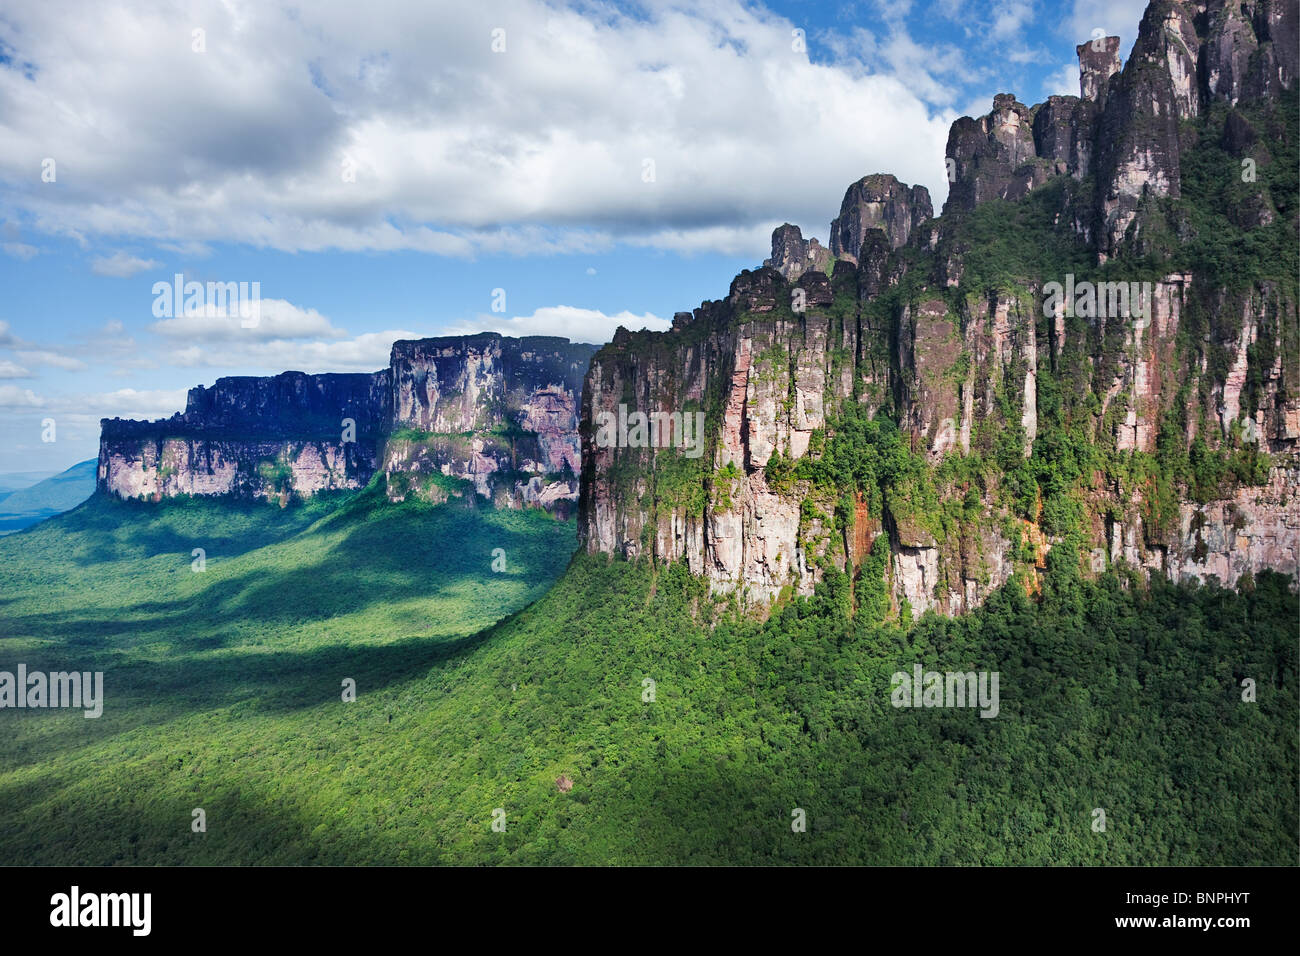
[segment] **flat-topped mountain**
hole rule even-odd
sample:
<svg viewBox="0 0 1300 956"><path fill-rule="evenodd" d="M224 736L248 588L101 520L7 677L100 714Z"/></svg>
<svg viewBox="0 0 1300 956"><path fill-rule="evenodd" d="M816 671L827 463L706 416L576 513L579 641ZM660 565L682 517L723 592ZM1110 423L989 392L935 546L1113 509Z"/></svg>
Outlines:
<svg viewBox="0 0 1300 956"><path fill-rule="evenodd" d="M951 187L942 217L934 219L927 191L878 173L850 185L826 248L789 222L776 229L765 267L736 277L726 298L677 315L669 333L620 333L594 357L584 393L580 534L586 550L681 563L760 610L789 593L808 595L830 569L849 572L856 603L881 601L885 613L970 610L1017 572L1031 590L1051 548L1071 541L1093 574L1114 566L1235 585L1241 575L1271 567L1295 575L1300 549L1300 338L1298 330L1297 4L1156 1L1146 11L1131 58L1121 64L1118 37L1080 44L1081 96L1055 96L1033 108L1001 93L987 115L953 123L946 155ZM594 423L624 406L647 413L704 412L708 453L695 460L672 448L598 445Z"/></svg>
<svg viewBox="0 0 1300 956"><path fill-rule="evenodd" d="M564 508L577 497L578 448L577 415L582 377L595 347L545 335L519 338L486 333L395 342L389 368L374 373L309 375L290 371L270 378L230 377L190 390L185 412L154 422L103 420L97 489L120 497L157 499L184 494L267 498L363 487L381 470L393 501L412 496L433 500L473 493L509 506L532 504Z"/></svg>
<svg viewBox="0 0 1300 956"><path fill-rule="evenodd" d="M1114 36L1079 44L1080 92L1028 107L1010 93L995 95L990 113L953 123L945 157L952 188L937 219L927 190L878 172L849 185L825 246L790 222L776 228L764 267L737 275L726 298L677 315L669 333L619 331L603 349L547 337L462 336L395 342L389 368L372 374L228 378L191 391L185 412L156 423L104 421L97 487L125 498L194 494L273 498L364 485L380 472L391 500L475 495L511 506L580 507L579 536L587 551L679 563L761 611L788 594L809 595L830 569L850 574L855 602L880 601L882 613L964 612L1017 573L1031 590L1050 550L1066 541L1083 552L1090 574L1115 566L1228 584L1268 567L1296 575L1300 552L1300 339L1297 322L1300 221L1297 128L1297 4L1157 1L1149 5L1127 64ZM688 448L674 445L698 419Z"/></svg>

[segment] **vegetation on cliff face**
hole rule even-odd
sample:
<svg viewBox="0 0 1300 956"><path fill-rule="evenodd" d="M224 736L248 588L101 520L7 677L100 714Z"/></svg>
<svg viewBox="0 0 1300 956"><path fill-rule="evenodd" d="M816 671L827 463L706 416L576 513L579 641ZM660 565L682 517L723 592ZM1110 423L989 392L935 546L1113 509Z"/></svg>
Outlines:
<svg viewBox="0 0 1300 956"><path fill-rule="evenodd" d="M1223 102L1212 103L1200 120L1187 123L1183 135L1194 143L1180 155L1181 197L1162 201L1163 220L1152 221L1158 230L1148 244L1148 259L1156 263L1166 260L1204 277L1214 285L1240 291L1261 280L1280 282L1293 294L1300 279L1300 248L1296 241L1296 218L1300 208L1300 90L1292 89L1275 101L1245 102L1234 108Z"/></svg>
<svg viewBox="0 0 1300 956"><path fill-rule="evenodd" d="M1234 485L1264 482L1271 462L1268 452L1238 432L1219 440L1212 385L1222 383L1228 372L1223 343L1236 341L1246 300L1261 281L1279 289L1280 313L1262 328L1250 354L1249 373L1242 398L1243 414L1257 411L1261 379L1280 357L1289 395L1300 372L1300 330L1294 320L1300 279L1300 244L1297 240L1300 95L1290 90L1276 103L1243 105L1238 111L1217 103L1199 120L1185 125L1190 146L1181 153L1182 188L1180 198L1159 200L1143 220L1149 237L1127 255L1097 265L1093 251L1067 225L1092 205L1092 181L1057 177L1018 202L991 200L956 218L949 240L961 253L962 281L956 292L947 295L960 310L960 297L1012 291L1040 305L1039 284L1073 275L1098 281L1156 281L1172 273L1189 272L1195 277L1194 294L1183 317L1174 363L1176 368L1207 367L1196 395L1182 390L1161 426L1156 454L1114 451L1113 422L1102 420L1098 396L1104 393L1123 341L1118 327L1097 343L1101 362L1090 361L1086 350L1070 346L1036 369L1038 432L1031 460L1016 462L1012 453L1022 437L1011 422L1021 409L1007 407L997 470L1006 477L1021 516L1031 518L1038 492L1043 498L1045 532L1059 535L1076 526L1066 494L1080 495L1098 471L1111 483L1137 466L1157 485L1201 503L1224 494ZM1096 332L1084 318L1069 318L1065 329L1067 343L1087 342ZM1234 150L1227 142L1233 119L1245 123L1244 144ZM1035 308L1039 343L1050 341L1042 313ZM1188 423L1189 406L1200 417Z"/></svg>
<svg viewBox="0 0 1300 956"><path fill-rule="evenodd" d="M1016 203L995 199L914 228L917 241L896 250L873 235L859 259L800 279L816 302L800 315L774 272L741 273L728 303L707 303L671 336L620 332L603 365L608 394L633 406L663 369L708 368L698 400L681 402L670 379L659 398L706 417L706 454L630 448L585 482L649 517L636 530L645 556L669 511L696 522L733 505L758 466L769 489L795 501L780 517L821 579L809 599L786 582L758 617L677 563L572 554L574 525L533 512L477 510L467 482L418 469L381 477L360 493L291 500L283 461L268 458L263 475L285 507L180 499L156 506L100 499L0 545L0 666L106 671L104 716L86 721L78 711L9 713L0 748L0 863L462 863L1295 864L1297 839L1297 598L1292 581L1270 571L1208 586L1177 586L1124 565L1085 561L1107 520L1124 525L1135 502L1148 545L1177 532L1184 508L1266 480L1273 459L1238 423L1223 431L1219 398L1229 373L1242 377L1240 412L1252 416L1270 394L1284 405L1299 387L1296 92L1269 106L1216 104L1175 132L1181 194L1141 201L1138 219L1097 263L1095 179L1053 178ZM1127 449L1116 438L1136 386L1133 325L1068 316L1058 330L1041 312L1044 281L1158 281L1175 271L1194 274L1165 362L1153 445ZM757 390L788 435L811 399L795 387L801 361L824 379L824 421L799 459L779 439L763 467L743 448L719 468L711 452L758 422L743 404ZM993 720L970 708L895 708L890 679L912 669L997 672L1001 697ZM894 585L904 551L937 559L910 569L935 601L989 579L987 546L1015 573L965 616L913 615ZM475 437L513 464L538 438L517 425L439 435L404 427L390 436L408 454L468 456ZM978 376L981 410L970 423L969 452L931 451L936 433ZM992 361L966 332L1005 319ZM1259 322L1243 368L1233 366L1246 319ZM754 344L749 378L728 365ZM418 375L430 344L407 343ZM459 490L469 508L428 505ZM190 830L195 807L207 812L207 833ZM357 700L339 698L345 681L356 680ZM209 567L192 574L196 546Z"/></svg>
<svg viewBox="0 0 1300 956"><path fill-rule="evenodd" d="M1229 374L1225 344L1239 337L1243 310L1265 316L1249 353L1241 413L1251 417L1259 410L1264 376L1278 364L1283 368L1282 399L1294 394L1300 374L1300 328L1295 321L1300 248L1296 238L1300 100L1292 90L1278 104L1245 106L1239 111L1217 103L1200 121L1187 124L1181 198L1162 200L1146 213L1147 239L1131 254L1097 265L1094 251L1065 224L1086 217L1094 182L1057 177L1016 203L995 199L954 217L945 242L960 256L961 280L955 288L932 288L923 279L934 265L913 254L905 278L865 307L873 326L895 321L905 305L939 294L957 314L968 315L981 298L1010 295L1029 303L1041 354L1034 378L1037 432L1030 457L1023 456L1022 397L1011 387L1026 371L1014 365L997 387L998 415L977 423L969 455L950 455L935 469L915 468L914 484L924 487L929 529L939 538L961 532L961 516L949 508L936 506L929 486L938 486L942 503L977 487L1017 518L1036 523L1049 538L1063 538L1086 527L1088 504L1099 486L1122 489L1121 498L1140 497L1146 538L1154 544L1176 529L1180 499L1203 504L1229 495L1234 487L1265 484L1274 460L1263 443L1236 426L1221 437L1215 389ZM1159 423L1155 451L1117 450L1113 432L1126 395L1117 395L1104 415L1101 400L1126 344L1119 324L1100 332L1086 317L1065 318L1066 348L1047 354L1050 332L1039 308L1041 283L1073 275L1098 281L1155 281L1185 270L1196 278L1166 375L1178 392ZM1258 289L1276 290L1277 311L1258 303ZM963 353L952 374L964 381L968 353ZM1205 368L1206 375L1170 376L1170 370ZM1247 142L1234 150L1227 140L1234 127ZM844 419L828 422L830 431L846 427ZM958 523L939 521L948 512Z"/></svg>
<svg viewBox="0 0 1300 956"><path fill-rule="evenodd" d="M789 600L766 624L735 615L682 568L580 556L541 600L484 632L494 616L539 596L569 558L574 527L538 513L390 504L374 489L285 507L182 499L153 506L101 499L0 543L0 628L5 668L105 670L105 710L97 721L69 711L8 712L0 749L0 863L779 863L1014 864L1295 863L1296 596L1278 575L1263 574L1240 594L1214 588L1139 587L1113 573L1085 582L1065 547L1051 553L1037 602L1015 581L960 620L928 615L913 627L877 623L888 594L831 570L814 598ZM1000 672L1000 714L983 720L974 709L897 709L890 705L890 675L921 663L926 669ZM847 429L876 452L845 460L837 443L822 460L848 487L909 466L882 422ZM192 573L190 549L207 545L207 572ZM1258 684L1258 702L1242 702L1240 682L1248 676ZM190 832L193 808L205 808L207 833ZM342 679L356 679L356 702L339 699ZM505 571L491 570L492 547L505 548ZM792 831L793 810L805 810L808 832ZM1092 831L1095 809L1105 810L1106 832ZM491 830L495 809L504 810L505 832Z"/></svg>
<svg viewBox="0 0 1300 956"><path fill-rule="evenodd" d="M1292 522L1297 397L1300 393L1300 120L1300 98L1281 65L1246 81L1233 59L1259 26L1231 7L1184 25L1183 40L1171 41L1167 24L1153 13L1121 74L1116 37L1107 56L1083 65L1085 98L1055 97L1031 109L999 95L988 118L954 123L948 148L955 178L943 218L926 220L900 196L887 212L858 210L870 222L831 274L790 224L773 233L772 267L738 274L726 298L675 319L673 333L623 335L596 356L596 405L621 393L673 407L682 388L703 391L713 460L687 472L665 456L636 454L591 468L584 496L584 539L593 552L630 553L635 538L704 569L719 587L756 592L762 613L783 588L802 591L827 554L838 568L865 553L857 519L886 534L895 559L882 569L913 600L961 611L982 599L991 575L1042 563L1049 547L1071 539L1086 553L1087 574L1115 561L1233 585L1242 571L1295 566L1285 529ZM1047 283L1137 286L1151 312L1045 315ZM1183 72L1158 51L1172 41L1185 53L1193 32L1202 57L1222 58L1209 75ZM890 444L909 453L905 473L863 478ZM666 537L668 510L718 531ZM860 418L863 408L882 430L867 441ZM1272 57L1262 33L1251 71ZM724 458L746 473L720 474ZM908 221L909 239L887 230ZM1231 31L1214 18L1240 21Z"/></svg>

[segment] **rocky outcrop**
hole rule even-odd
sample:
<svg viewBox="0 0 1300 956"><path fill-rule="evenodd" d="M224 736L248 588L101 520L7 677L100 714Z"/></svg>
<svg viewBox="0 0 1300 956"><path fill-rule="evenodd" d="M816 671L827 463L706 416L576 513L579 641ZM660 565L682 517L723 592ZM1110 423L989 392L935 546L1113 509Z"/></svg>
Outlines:
<svg viewBox="0 0 1300 956"><path fill-rule="evenodd" d="M1097 108L1093 100L1064 96L1052 96L1037 108L1032 122L1032 134L1037 156L1050 164L1050 175L1067 174L1076 179L1082 179L1090 170Z"/></svg>
<svg viewBox="0 0 1300 956"><path fill-rule="evenodd" d="M179 495L226 495L267 498L365 486L375 469L378 442L390 416L391 400L388 373L309 375L290 371L271 378L235 377L219 379L211 388L197 387L189 391L185 412L155 423L108 419L102 421L97 489L119 497L157 499Z"/></svg>
<svg viewBox="0 0 1300 956"><path fill-rule="evenodd" d="M804 313L789 309L791 287L773 271L758 297L742 276L740 295L704 306L672 333L621 334L594 357L584 396L580 534L586 550L685 563L721 593L733 593L760 609L784 593L810 594L828 562L842 569L860 560L864 541L883 535L889 549L888 584L897 607L955 613L973 608L1018 570L1032 578L1057 538L1039 525L1047 519L1031 505L1031 520L1008 510L1004 477L995 470L976 483L942 477L944 460L973 456L995 461L1013 435L1018 456L1030 458L1041 434L1039 399L1044 363L1056 369L1054 389L1067 388L1080 373L1097 402L1087 442L1128 454L1156 455L1159 428L1189 392L1209 394L1218 408L1209 444L1228 448L1247 420L1277 461L1265 484L1238 487L1223 499L1178 502L1173 516L1154 515L1148 487L1107 486L1083 493L1082 524L1104 569L1115 561L1181 578L1235 580L1242 573L1272 568L1295 574L1300 535L1300 455L1297 450L1300 403L1275 358L1260 368L1262 334L1280 354L1284 315L1295 316L1295 303L1267 286L1224 306L1243 309L1243 332L1216 344L1227 372L1221 379L1177 350L1184 312L1220 298L1180 273L1154 284L1150 322L1114 323L1078 318L1040 324L1041 287L958 299L936 294L901 303L888 321L893 350L872 360L869 320L879 301L859 299L852 268L841 266L828 284L834 295L808 296ZM940 519L921 488L902 482L837 528L838 490L789 479L790 462L819 454L846 403L883 395L914 453L928 463L937 501L967 499L960 520ZM597 447L590 439L592 421L629 400L637 410L706 411L708 440L701 458L693 461L674 448ZM1262 388L1251 400L1243 399L1248 379ZM1191 424L1183 437L1189 446L1199 434Z"/></svg>
<svg viewBox="0 0 1300 956"><path fill-rule="evenodd" d="M1080 73L1080 95L1083 100L1094 103L1103 103L1108 89L1110 78L1121 69L1121 61L1119 53L1120 38L1116 36L1108 36L1088 41L1076 47Z"/></svg>
<svg viewBox="0 0 1300 956"><path fill-rule="evenodd" d="M787 280L794 280L807 271L827 272L832 260L831 251L821 246L816 238L804 240L799 227L786 222L772 233L772 257L764 261L763 266L774 268Z"/></svg>
<svg viewBox="0 0 1300 956"><path fill-rule="evenodd" d="M1250 4L1237 0L1221 0L1206 5L1201 19L1204 25L1197 33L1197 57L1201 99L1221 99L1233 104L1275 96L1294 87L1300 55L1299 19L1294 0L1264 0Z"/></svg>
<svg viewBox="0 0 1300 956"><path fill-rule="evenodd" d="M233 377L220 379L211 387L198 386L189 391L185 413L170 420L183 426L236 433L247 433L255 429L260 436L301 436L305 434L336 436L342 430L342 418L351 418L362 437L376 435L390 418L387 373L308 375L296 372L286 372L271 378Z"/></svg>
<svg viewBox="0 0 1300 956"><path fill-rule="evenodd" d="M990 113L980 118L962 117L951 126L946 152L950 189L943 213L958 215L992 199L1018 200L1056 175L1065 174L1080 180L1091 172L1102 112L1120 78L1119 37L1101 37L1076 47L1080 71L1080 97L1054 95L1032 109L1017 101L1013 94L997 94ZM1116 107L1113 116L1128 116L1130 104ZM1079 232L1088 233L1091 228L1086 226Z"/></svg>
<svg viewBox="0 0 1300 956"><path fill-rule="evenodd" d="M946 152L950 173L950 188L944 211L968 210L991 199L1019 199L1048 179L1052 172L1050 164L1038 158L1033 127L1034 113L1011 94L1000 94L994 97L993 110L987 115L978 119L963 117L955 122L950 131Z"/></svg>
<svg viewBox="0 0 1300 956"><path fill-rule="evenodd" d="M843 199L839 216L832 222L830 232L830 254L836 260L846 260L856 265L867 231L880 228L894 249L905 245L915 229L934 214L928 190L923 186L908 186L890 174L874 174L863 178L849 187Z"/></svg>
<svg viewBox="0 0 1300 956"><path fill-rule="evenodd" d="M395 342L391 360L393 427L381 465L393 501L413 496L438 500L471 488L479 495L507 506L540 505L565 512L577 497L577 477L581 467L578 420L582 380L595 347L556 337L533 336L517 339L486 332L480 335Z"/></svg>
<svg viewBox="0 0 1300 956"><path fill-rule="evenodd" d="M1294 55L1279 52L1279 37L1294 36L1294 5L1211 3L1203 7L1160 0L1149 7L1132 57L1122 65L1116 37L1080 45L1081 97L1058 96L1031 108L1002 93L986 117L956 121L947 144L953 183L942 219L932 220L927 200L892 177L870 176L850 186L830 234L831 274L809 266L801 232L788 224L777 231L766 267L737 275L726 299L677 316L669 333L621 333L593 358L583 397L579 534L586 551L684 564L759 613L789 594L808 594L832 568L848 573L852 588L876 588L863 574L880 574L895 613L963 613L1015 576L1032 591L1049 552L1067 539L1083 544L1086 574L1119 567L1229 585L1268 568L1300 574L1300 340L1294 279L1245 277L1226 271L1151 270L1159 246L1134 276L1098 269L1163 216L1179 230L1181 165L1186 151L1208 142L1268 162L1263 136L1289 136L1267 108L1262 123L1244 98L1275 95L1294 86ZM608 447L592 441L594 422L622 405L649 413L704 413L706 441L697 459L674 447ZM1038 237L1056 259L1007 244L993 254L971 211L989 200L1020 202L1054 182ZM1279 211L1264 183L1233 201L1229 216L1241 230L1276 225ZM855 409L863 409L880 427L871 439ZM1069 281L1069 306L1049 288Z"/></svg>
<svg viewBox="0 0 1300 956"><path fill-rule="evenodd" d="M1131 60L1110 84L1097 134L1098 184L1096 203L1101 258L1117 255L1125 244L1142 240L1141 204L1147 198L1180 196L1181 184L1179 123L1200 116L1215 102L1236 105L1274 98L1294 87L1298 58L1297 41L1300 13L1294 0L1246 4L1239 0L1214 0L1205 4L1159 0L1146 8Z"/></svg>
<svg viewBox="0 0 1300 956"><path fill-rule="evenodd" d="M1194 78L1194 61L1189 61L1180 39L1165 34L1165 21L1152 19L1153 4L1144 21L1157 24L1151 29L1162 39L1145 43L1148 49L1139 49L1113 86L1098 125L1096 214L1100 253L1103 258L1115 255L1123 243L1135 241L1141 233L1138 212L1145 199L1179 196L1181 183L1179 121L1200 108L1185 71L1191 69ZM1175 10L1174 26L1185 25L1185 19Z"/></svg>
<svg viewBox="0 0 1300 956"><path fill-rule="evenodd" d="M1155 0L1146 9L1131 58L1122 65L1118 37L1102 37L1079 44L1080 98L1055 96L1031 110L1006 93L995 97L992 111L982 118L962 118L952 126L946 151L951 186L944 214L961 212L993 199L1017 200L1063 172L1078 180L1093 172L1097 182L1091 216L1074 224L1075 231L1096 244L1099 261L1115 257L1129 244L1145 251L1142 208L1151 201L1181 195L1181 123L1199 118L1215 103L1237 105L1275 98L1296 84L1299 15L1294 0L1270 0L1249 4L1236 0L1213 0L1207 3ZM1268 210L1252 210L1249 215L1267 219ZM1238 120L1234 140L1243 132Z"/></svg>
<svg viewBox="0 0 1300 956"><path fill-rule="evenodd" d="M255 440L226 440L194 436L161 436L140 440L102 439L99 461L99 490L121 497L156 501L180 495L227 496L286 500L291 493L306 497L320 491L362 488L375 468L374 446L339 441Z"/></svg>
<svg viewBox="0 0 1300 956"><path fill-rule="evenodd" d="M393 501L413 496L435 501L472 492L508 507L535 506L566 512L576 499L579 463L578 410L582 377L595 347L552 337L510 338L487 332L481 335L396 342L389 369L371 374L307 375L291 371L271 378L227 378L190 390L185 412L158 422L106 420L102 423L98 490L121 497L156 499L186 494L285 499L323 491L364 487L379 470Z"/></svg>

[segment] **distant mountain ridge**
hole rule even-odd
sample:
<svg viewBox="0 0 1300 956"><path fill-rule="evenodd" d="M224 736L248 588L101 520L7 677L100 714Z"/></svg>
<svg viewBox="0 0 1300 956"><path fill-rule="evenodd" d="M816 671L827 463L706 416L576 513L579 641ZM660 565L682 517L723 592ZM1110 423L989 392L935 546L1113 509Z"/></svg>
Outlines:
<svg viewBox="0 0 1300 956"><path fill-rule="evenodd" d="M70 510L83 502L93 494L95 489L96 461L92 459L75 464L66 470L11 492L0 494L0 533L8 533L22 529L48 517Z"/></svg>
<svg viewBox="0 0 1300 956"><path fill-rule="evenodd" d="M158 422L103 421L97 487L110 495L157 500L183 494L280 499L364 485L379 473L391 501L482 497L504 505L579 511L579 540L589 553L682 564L760 613L792 595L810 596L829 573L848 573L856 602L882 600L889 616L967 613L1013 577L1034 593L1051 549L1069 541L1095 576L1112 569L1233 585L1264 569L1300 573L1300 206L1297 2L1152 0L1126 64L1115 36L1079 44L1080 96L1053 96L1032 108L1001 92L986 115L953 122L945 156L951 188L939 218L927 191L878 172L849 185L826 247L788 223L776 229L764 267L735 276L727 297L675 315L670 332L620 330L601 349L552 337L458 336L394 343L389 368L372 374L228 378L190 392L186 413ZM705 454L685 454L644 423L704 415ZM602 438L601 421L633 422L614 443Z"/></svg>
<svg viewBox="0 0 1300 956"><path fill-rule="evenodd" d="M309 375L290 371L270 378L230 377L190 390L185 413L153 422L103 419L97 477L99 490L119 497L157 500L182 494L287 500L290 495L307 497L319 491L362 488L380 471L390 500L413 498L435 501L475 495L509 507L540 506L566 515L577 498L579 463L578 413L583 376L596 347L550 336L509 337L493 333L394 342L389 368L374 373Z"/></svg>
<svg viewBox="0 0 1300 956"><path fill-rule="evenodd" d="M21 489L29 487L47 478L55 476L59 472L51 471L35 471L31 472L18 472L0 473L0 498Z"/></svg>

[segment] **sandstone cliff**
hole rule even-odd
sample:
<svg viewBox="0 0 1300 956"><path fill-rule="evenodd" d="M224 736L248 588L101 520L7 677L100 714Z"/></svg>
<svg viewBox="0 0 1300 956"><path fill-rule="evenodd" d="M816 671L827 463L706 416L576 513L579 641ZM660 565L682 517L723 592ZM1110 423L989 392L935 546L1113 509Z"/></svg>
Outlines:
<svg viewBox="0 0 1300 956"><path fill-rule="evenodd" d="M185 412L153 423L106 418L102 423L96 488L119 497L157 499L179 495L227 495L265 498L363 486L374 472L381 429L389 416L390 392L387 373L309 375L290 371L272 378L234 377L220 379L210 388L191 388ZM354 426L345 436L345 418Z"/></svg>
<svg viewBox="0 0 1300 956"><path fill-rule="evenodd" d="M1049 550L1069 541L1091 574L1115 567L1235 585L1241 575L1270 568L1296 575L1300 551L1300 336L1297 330L1296 3L1156 2L1148 7L1132 57L1122 65L1116 37L1080 45L1081 97L1054 97L1032 108L999 94L988 116L954 122L948 146L951 189L942 218L933 219L928 194L880 174L852 184L830 232L831 264L789 223L777 229L765 268L737 276L726 299L677 315L670 333L620 333L593 358L583 397L580 538L587 551L681 562L760 610L787 593L807 594L830 569L849 571L858 600L883 592L892 610L958 612L974 607L1014 573L1031 589ZM704 413L708 442L700 459L675 448L599 444L593 424L622 405L649 413Z"/></svg>
<svg viewBox="0 0 1300 956"><path fill-rule="evenodd" d="M395 342L391 362L393 428L381 463L393 501L414 495L438 500L457 492L456 483L504 506L537 505L567 515L578 494L579 453L578 416L583 377L596 346L572 343L563 338L538 336L515 339L488 333L471 336Z"/></svg>
<svg viewBox="0 0 1300 956"><path fill-rule="evenodd" d="M98 490L126 498L157 499L185 494L287 499L326 490L361 488L380 472L391 500L416 497L434 501L473 493L508 507L535 505L565 513L577 497L578 448L577 415L582 377L595 347L552 337L515 338L488 334L395 342L389 368L372 374L308 375L291 371L271 378L235 377L190 390L185 412L157 422L102 421Z"/></svg>

